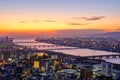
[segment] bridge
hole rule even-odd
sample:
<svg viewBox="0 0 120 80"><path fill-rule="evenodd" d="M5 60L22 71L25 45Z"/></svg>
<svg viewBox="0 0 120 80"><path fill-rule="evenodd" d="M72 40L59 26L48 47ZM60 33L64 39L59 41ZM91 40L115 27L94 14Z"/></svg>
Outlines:
<svg viewBox="0 0 120 80"><path fill-rule="evenodd" d="M32 45L28 46L24 46L32 49L34 49L39 50L37 49L42 50L70 50L75 49L79 49L81 48L73 47L65 47L57 45Z"/></svg>
<svg viewBox="0 0 120 80"><path fill-rule="evenodd" d="M47 43L42 43L35 41L25 41L23 42L13 42L17 45L19 45L31 48L38 48L45 47L43 48L47 47L45 48L52 47L60 47L60 45L51 44ZM30 44L29 45L29 43L30 43Z"/></svg>
<svg viewBox="0 0 120 80"><path fill-rule="evenodd" d="M17 44L18 43L41 43L39 42L35 41L37 42L33 41L28 41L24 42L13 42Z"/></svg>
<svg viewBox="0 0 120 80"><path fill-rule="evenodd" d="M22 46L30 48L57 48L62 46L56 45L20 45Z"/></svg>
<svg viewBox="0 0 120 80"><path fill-rule="evenodd" d="M80 48L52 48L54 49L51 48L49 49L38 49L41 50L50 50L48 51L52 50L50 51L55 50L69 50L78 49Z"/></svg>
<svg viewBox="0 0 120 80"><path fill-rule="evenodd" d="M15 44L20 45L24 47L26 47L36 50L50 50L48 51L57 50L68 50L79 49L81 48L73 47L68 47L57 45L47 43L49 44L40 44L40 42L32 41L27 41L29 42L26 41L24 42L14 42ZM120 58L120 54L111 54L107 55L96 55L84 56L80 56L82 57L90 59L102 59L115 58ZM29 44L21 44L23 43L31 43ZM35 42L36 44L34 44ZM33 44L32 45L32 43L33 43ZM37 43L38 43L39 44L37 44Z"/></svg>
<svg viewBox="0 0 120 80"><path fill-rule="evenodd" d="M103 59L116 58L120 58L120 54L111 54L107 55L101 55L93 56L95 55L91 56L85 56L82 58L94 59Z"/></svg>
<svg viewBox="0 0 120 80"><path fill-rule="evenodd" d="M36 41L26 41L22 42L13 42L17 45L23 46L27 47L32 48L38 48L45 47L43 48L47 47L45 48L52 47L59 47L59 45L56 45L47 43L43 44L45 43L41 43ZM30 43L30 44L29 45L29 43Z"/></svg>
<svg viewBox="0 0 120 80"><path fill-rule="evenodd" d="M23 47L27 47L32 49L35 49L35 50L72 50L72 49L80 49L76 47L65 47L65 46L55 45L55 44L49 44L49 43L48 44L41 44L40 42L35 42L35 41L28 41L28 42L27 41L24 41L24 42L14 42L15 44L23 46ZM25 43L24 45L23 43ZM29 45L28 43L30 43ZM27 44L26 44L27 43ZM32 44L33 43L33 44ZM36 44L35 43L36 43ZM38 44L37 44L38 43Z"/></svg>

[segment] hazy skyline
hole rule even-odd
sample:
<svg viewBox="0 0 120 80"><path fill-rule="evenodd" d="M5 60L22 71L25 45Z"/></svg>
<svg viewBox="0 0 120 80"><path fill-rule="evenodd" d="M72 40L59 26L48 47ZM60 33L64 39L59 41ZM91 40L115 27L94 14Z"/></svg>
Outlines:
<svg viewBox="0 0 120 80"><path fill-rule="evenodd" d="M115 30L120 29L120 22L119 24L120 18L120 9L119 11L120 5L120 0L0 0L0 28L1 26L0 32L26 32L33 31L31 32L38 31L52 31L56 30L73 29L98 29L111 30Z"/></svg>

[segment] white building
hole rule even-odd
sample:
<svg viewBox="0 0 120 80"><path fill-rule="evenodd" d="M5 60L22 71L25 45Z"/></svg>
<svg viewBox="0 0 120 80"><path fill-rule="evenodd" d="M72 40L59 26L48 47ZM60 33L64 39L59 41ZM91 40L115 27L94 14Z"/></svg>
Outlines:
<svg viewBox="0 0 120 80"><path fill-rule="evenodd" d="M106 61L102 62L102 74L108 76L114 76L112 77L116 80L120 80L120 58L115 58L111 59L103 59Z"/></svg>

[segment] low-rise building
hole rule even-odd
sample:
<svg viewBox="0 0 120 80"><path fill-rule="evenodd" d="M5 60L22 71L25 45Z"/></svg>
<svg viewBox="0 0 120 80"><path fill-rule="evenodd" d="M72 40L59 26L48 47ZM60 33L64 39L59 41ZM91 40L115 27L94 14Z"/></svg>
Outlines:
<svg viewBox="0 0 120 80"><path fill-rule="evenodd" d="M106 61L102 62L102 74L106 76L114 76L112 77L116 80L120 80L120 58L115 58L111 59L103 59Z"/></svg>

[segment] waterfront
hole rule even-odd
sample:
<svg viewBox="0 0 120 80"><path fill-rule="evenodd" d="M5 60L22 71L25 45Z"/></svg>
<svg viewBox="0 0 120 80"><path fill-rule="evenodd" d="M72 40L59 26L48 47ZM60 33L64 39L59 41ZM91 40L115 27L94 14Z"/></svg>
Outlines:
<svg viewBox="0 0 120 80"><path fill-rule="evenodd" d="M41 47L36 47L36 49L40 50L44 50L44 49L46 50L49 49L47 50L52 49L49 51L64 53L65 54L77 56L92 56L107 55L115 55L120 53L110 52L97 50L87 49L83 49L82 47L82 49L75 47L65 46L61 46L53 44L40 42L35 41L34 39L24 40L20 39L22 40L16 40L15 38L14 42L23 42L21 43L16 43L17 45L26 46L26 47L31 46L39 46ZM31 43L23 43L25 42L33 42ZM55 46L50 46L50 45L54 45ZM66 49L69 48L71 49ZM40 46L41 45L43 46ZM59 49L60 48L62 49Z"/></svg>
<svg viewBox="0 0 120 80"><path fill-rule="evenodd" d="M120 6L120 0L94 0L93 2L89 0L0 0L0 27L1 25L0 34L0 80L120 80L120 28L119 24L120 18L119 14L120 12L119 8Z"/></svg>
<svg viewBox="0 0 120 80"><path fill-rule="evenodd" d="M113 63L113 60L119 60L120 54L118 53L109 52L96 50L79 48L75 47L63 46L49 43L45 42L41 42L33 40L19 40L9 41L9 39L7 36L1 44L7 47L10 47L7 45L11 43L13 44L14 42L13 49L14 51L9 54L7 53L10 51L7 51L1 50L2 54L1 55L1 61L0 70L1 74L0 79L3 80L91 80L89 79L94 80L117 80L117 77L119 77L119 73L115 71L118 70L119 70L119 63L111 64ZM108 64L112 66L109 68ZM112 75L113 72L116 75ZM4 49L6 47L3 47L3 48ZM52 49L53 47L53 50L49 50ZM6 42L6 46L5 44ZM111 62L112 59L112 63ZM61 77L62 75L62 79Z"/></svg>

